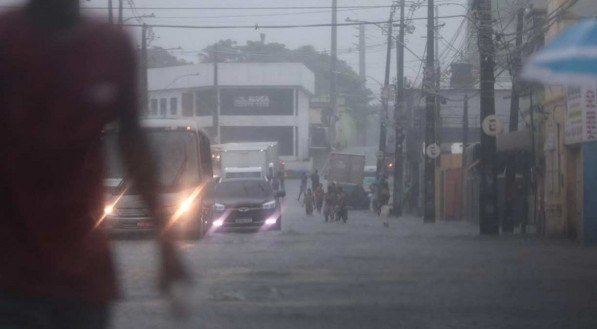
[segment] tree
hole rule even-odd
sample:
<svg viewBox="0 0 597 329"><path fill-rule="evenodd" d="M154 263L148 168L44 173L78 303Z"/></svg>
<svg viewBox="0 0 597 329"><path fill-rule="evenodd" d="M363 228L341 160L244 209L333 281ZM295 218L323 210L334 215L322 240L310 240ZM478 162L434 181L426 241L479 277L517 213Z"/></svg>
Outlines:
<svg viewBox="0 0 597 329"><path fill-rule="evenodd" d="M173 66L177 66L191 64L183 59L178 58L169 53L166 49L159 47L155 46L148 49L148 54L147 52L148 60L148 68L157 68Z"/></svg>
<svg viewBox="0 0 597 329"><path fill-rule="evenodd" d="M330 69L331 56L326 53L318 52L311 46L303 46L293 50L287 48L284 44L276 43L265 43L258 41L249 41L244 45L238 45L235 41L228 39L217 42L218 52L218 61L223 62L299 62L305 64L315 75L315 94L329 94L330 78ZM337 60L337 89L338 95L346 100L346 105L356 122L363 123L366 116L372 112L369 104L372 99L372 92L366 88L365 82L345 61ZM204 48L202 61L207 63L215 61L215 52L216 44Z"/></svg>

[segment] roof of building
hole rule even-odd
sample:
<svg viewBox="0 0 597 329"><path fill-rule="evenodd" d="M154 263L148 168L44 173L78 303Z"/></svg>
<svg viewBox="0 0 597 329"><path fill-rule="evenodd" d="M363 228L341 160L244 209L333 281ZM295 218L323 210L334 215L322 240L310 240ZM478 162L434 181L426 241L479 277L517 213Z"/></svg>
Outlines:
<svg viewBox="0 0 597 329"><path fill-rule="evenodd" d="M218 85L223 87L230 86L236 87L249 86L290 87L299 87L310 94L314 94L315 84L314 73L301 63L218 63ZM214 63L203 63L199 64L148 69L148 87L150 91L159 91L214 86Z"/></svg>

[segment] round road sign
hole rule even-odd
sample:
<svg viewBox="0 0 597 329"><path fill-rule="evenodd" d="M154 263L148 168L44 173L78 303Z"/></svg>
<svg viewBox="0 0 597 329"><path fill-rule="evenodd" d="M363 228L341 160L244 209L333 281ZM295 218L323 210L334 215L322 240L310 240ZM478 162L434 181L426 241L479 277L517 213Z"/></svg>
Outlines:
<svg viewBox="0 0 597 329"><path fill-rule="evenodd" d="M440 147L435 143L431 144L426 147L426 155L431 158L433 159L438 158L441 152Z"/></svg>
<svg viewBox="0 0 597 329"><path fill-rule="evenodd" d="M482 123L482 129L485 134L489 136L495 136L499 135L502 131L503 127L503 125L500 119L495 115L490 115L486 117L485 118Z"/></svg>

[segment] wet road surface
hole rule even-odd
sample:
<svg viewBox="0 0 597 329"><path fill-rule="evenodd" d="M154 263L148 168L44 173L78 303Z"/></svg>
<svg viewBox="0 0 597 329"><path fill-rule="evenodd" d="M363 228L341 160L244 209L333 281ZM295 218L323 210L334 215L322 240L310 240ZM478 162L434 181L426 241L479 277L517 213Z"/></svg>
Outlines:
<svg viewBox="0 0 597 329"><path fill-rule="evenodd" d="M297 184L290 180L284 207L282 232L237 233L211 234L200 241L182 244L184 256L193 274L195 285L188 292L192 313L188 323L177 322L170 316L167 304L156 293L154 243L142 240L115 240L115 249L125 296L114 308L113 328L378 328L597 328L597 248L582 247L572 242L518 236L480 237L476 225L459 222L423 224L421 219L412 217L391 219L389 228L384 227L379 218L366 211L351 211L348 224L324 223L320 216L307 217L296 200Z"/></svg>

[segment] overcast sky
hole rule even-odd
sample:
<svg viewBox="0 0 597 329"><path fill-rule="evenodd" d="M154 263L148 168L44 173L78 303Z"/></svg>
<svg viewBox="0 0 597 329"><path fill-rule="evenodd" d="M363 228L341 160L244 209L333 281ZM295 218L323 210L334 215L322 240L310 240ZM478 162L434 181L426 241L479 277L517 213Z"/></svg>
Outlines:
<svg viewBox="0 0 597 329"><path fill-rule="evenodd" d="M331 0L138 0L132 1L124 0L125 6L124 17L155 14L155 18L142 18L148 24L187 25L278 25L331 23ZM154 28L156 39L152 41L152 45L168 48L182 48L171 52L177 56L193 62L198 62L197 53L206 46L222 39L232 39L243 45L248 40L259 40L261 33L266 33L266 42L276 42L286 44L290 49L305 45L313 45L318 51L330 50L330 27L273 29L211 29L207 30L160 28ZM375 81L383 82L385 63L385 38L378 27L370 25L366 27L367 61L367 86L378 95L380 85ZM465 32L466 24L459 30L459 26L464 22L462 16L453 18L440 18L440 25L446 24L440 30L439 52L444 66L454 60L456 50L466 44ZM341 7L358 5L365 6L388 6L392 4L392 0L338 0L338 23L344 22L346 18L371 21L383 21L388 19L390 8L383 8L350 9ZM358 72L358 51L356 45L358 41L358 28L353 26L338 27L338 50L339 58L347 62ZM418 57L423 57L425 46L426 20L413 20L414 32L406 36L406 44ZM461 15L465 13L464 4L467 0L436 0L440 16ZM420 81L420 62L413 54L405 51L405 75L413 81L418 75ZM82 2L83 7L104 7L99 9L88 9L83 12L87 14L107 17L107 0L91 0ZM422 18L426 17L426 6L412 8L413 3L427 4L426 0L407 0L406 17ZM273 7L285 7L285 9L266 10L230 9L242 7ZM25 0L0 0L0 6L24 4ZM327 7L329 8L295 9L287 8L303 6ZM395 51L392 56L392 76L395 76ZM188 7L218 7L227 9L193 9ZM140 35L139 29L131 28L131 32L137 39ZM148 7L184 8L186 9L157 9ZM137 8L136 12L131 10L130 3L134 3ZM131 18L130 23L137 21ZM457 31L462 31L455 37Z"/></svg>

